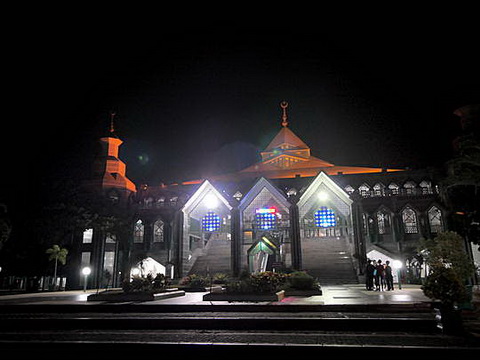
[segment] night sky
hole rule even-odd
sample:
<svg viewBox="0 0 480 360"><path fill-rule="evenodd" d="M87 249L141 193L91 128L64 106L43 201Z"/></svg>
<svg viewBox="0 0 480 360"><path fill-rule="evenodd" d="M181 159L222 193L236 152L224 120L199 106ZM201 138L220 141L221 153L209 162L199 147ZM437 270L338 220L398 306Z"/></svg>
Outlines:
<svg viewBox="0 0 480 360"><path fill-rule="evenodd" d="M62 30L51 28L34 31L13 46L9 58L12 79L9 122L11 131L5 132L2 150L4 200L15 193L27 202L39 193L50 193L50 183L63 179L82 179L88 176L98 139L108 129L111 110L116 111L115 132L124 141L119 155L127 165L127 176L136 183L160 184L238 170L258 161L258 154L281 128L281 100L289 101L289 126L312 150L312 155L339 165L417 168L442 165L451 155L451 142L460 130L458 120L452 113L458 107L480 101L478 56L473 53L476 35L468 31L433 31L399 27L385 28L357 28L346 31L307 31L282 29L228 28L140 31L108 25L100 31L96 28L68 26L66 19ZM16 142L6 144L8 138Z"/></svg>

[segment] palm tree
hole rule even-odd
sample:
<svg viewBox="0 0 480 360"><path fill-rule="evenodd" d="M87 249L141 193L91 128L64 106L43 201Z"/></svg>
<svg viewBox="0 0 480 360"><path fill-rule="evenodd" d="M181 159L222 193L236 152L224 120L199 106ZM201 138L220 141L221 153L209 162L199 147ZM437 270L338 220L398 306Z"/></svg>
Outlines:
<svg viewBox="0 0 480 360"><path fill-rule="evenodd" d="M66 248L62 248L58 245L53 245L52 247L46 250L46 254L49 254L49 261L55 260L54 277L56 283L58 262L59 262L63 265L67 264L66 263L66 259L68 254L68 250Z"/></svg>

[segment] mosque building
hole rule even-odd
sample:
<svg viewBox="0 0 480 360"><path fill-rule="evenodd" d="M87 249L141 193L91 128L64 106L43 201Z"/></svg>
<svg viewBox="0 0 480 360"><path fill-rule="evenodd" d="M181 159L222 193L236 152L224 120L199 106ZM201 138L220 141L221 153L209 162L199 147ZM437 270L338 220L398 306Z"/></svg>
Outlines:
<svg viewBox="0 0 480 360"><path fill-rule="evenodd" d="M116 135L112 126L108 134L101 138L102 152L94 161L92 177L84 186L95 196L116 207L115 211L128 213L127 231L112 233L93 227L78 235L78 246L74 252L78 266L91 266L95 284L105 284L105 272L113 277L112 283L117 286L133 267L145 272L161 272L173 278L180 278L189 274L208 274L223 273L237 276L243 272L304 270L318 279L321 284L356 283L362 275L367 259L400 260L408 266L416 266L419 239L431 237L447 228L448 212L439 195L437 175L433 171L336 165L312 155L310 147L289 128L288 103L281 102L281 129L261 153L261 161L235 173L219 175L210 178L158 186L136 185L126 177L126 165L119 158L119 148L122 142Z"/></svg>

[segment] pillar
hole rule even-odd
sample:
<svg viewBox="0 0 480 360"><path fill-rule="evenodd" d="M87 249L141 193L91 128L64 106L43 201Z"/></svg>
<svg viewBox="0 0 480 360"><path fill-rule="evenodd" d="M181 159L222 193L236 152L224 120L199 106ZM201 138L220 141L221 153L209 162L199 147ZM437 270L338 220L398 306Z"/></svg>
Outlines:
<svg viewBox="0 0 480 360"><path fill-rule="evenodd" d="M300 270L302 267L301 241L300 232L300 227L299 210L297 204L292 204L289 209L290 213L290 231L291 245L292 267L293 269Z"/></svg>
<svg viewBox="0 0 480 360"><path fill-rule="evenodd" d="M242 243L241 230L240 213L239 209L236 207L231 209L231 266L232 276L236 277L240 275L241 269L241 253Z"/></svg>

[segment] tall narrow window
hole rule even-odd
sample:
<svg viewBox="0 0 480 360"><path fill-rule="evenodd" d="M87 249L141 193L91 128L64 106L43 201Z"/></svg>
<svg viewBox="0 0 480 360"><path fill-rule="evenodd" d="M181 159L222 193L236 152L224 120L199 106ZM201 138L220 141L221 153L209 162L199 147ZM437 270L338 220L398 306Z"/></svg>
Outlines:
<svg viewBox="0 0 480 360"><path fill-rule="evenodd" d="M144 226L141 220L138 220L135 225L134 234L134 243L143 243L144 235Z"/></svg>
<svg viewBox="0 0 480 360"><path fill-rule="evenodd" d="M157 220L154 224L154 242L163 242L164 240L164 224L162 220Z"/></svg>
<svg viewBox="0 0 480 360"><path fill-rule="evenodd" d="M430 231L433 233L438 233L442 231L443 231L443 225L442 214L441 210L434 206L428 211L428 218L430 227Z"/></svg>
<svg viewBox="0 0 480 360"><path fill-rule="evenodd" d="M83 233L83 241L81 241L85 244L86 243L92 243L93 231L93 229L89 228L91 229L86 229Z"/></svg>
<svg viewBox="0 0 480 360"><path fill-rule="evenodd" d="M410 207L406 207L402 212L402 217L404 228L405 233L410 234L418 233L418 229L416 212L411 208Z"/></svg>
<svg viewBox="0 0 480 360"><path fill-rule="evenodd" d="M391 219L390 214L385 211L382 210L377 213L377 217L378 233L382 235L385 234L390 234L391 232Z"/></svg>

